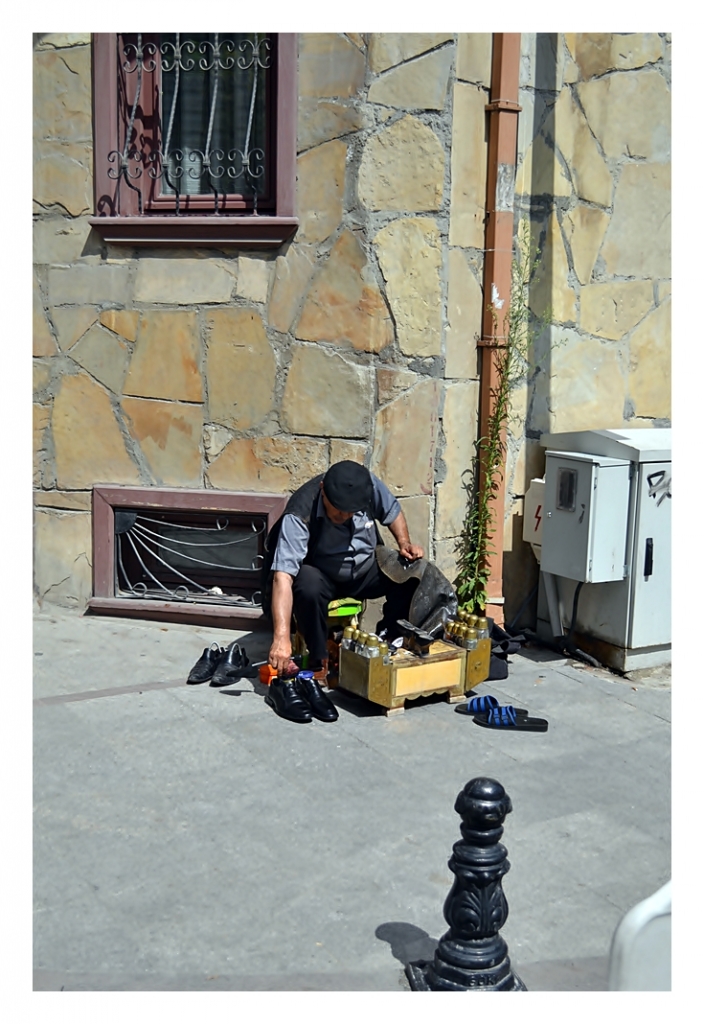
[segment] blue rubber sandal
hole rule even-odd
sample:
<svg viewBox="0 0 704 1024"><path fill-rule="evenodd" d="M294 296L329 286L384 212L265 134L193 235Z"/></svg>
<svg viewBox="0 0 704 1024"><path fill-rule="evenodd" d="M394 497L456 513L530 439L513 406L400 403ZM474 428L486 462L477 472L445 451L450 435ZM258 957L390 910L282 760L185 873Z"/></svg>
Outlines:
<svg viewBox="0 0 704 1024"><path fill-rule="evenodd" d="M488 694L470 699L467 704L457 705L454 710L461 714L469 715L486 714L495 709L500 707L498 699L492 695ZM525 716L529 713L523 709L514 709L517 715L521 716Z"/></svg>
<svg viewBox="0 0 704 1024"><path fill-rule="evenodd" d="M520 715L514 707L507 705L499 707L493 707L484 715L478 715L474 717L473 721L480 726L493 729L503 729L509 731L529 731L546 732L548 728L548 721L538 718L531 718L526 715Z"/></svg>

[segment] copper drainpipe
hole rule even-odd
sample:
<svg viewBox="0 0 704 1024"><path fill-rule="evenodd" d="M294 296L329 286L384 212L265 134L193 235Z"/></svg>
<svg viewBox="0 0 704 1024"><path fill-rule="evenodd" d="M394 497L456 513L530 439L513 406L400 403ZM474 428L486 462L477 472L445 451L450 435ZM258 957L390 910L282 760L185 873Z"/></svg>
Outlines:
<svg viewBox="0 0 704 1024"><path fill-rule="evenodd" d="M493 302L498 321L496 327L490 310L485 307L480 341L480 380L479 425L480 437L487 434L492 391L496 386L496 373L492 349L503 342L503 318L509 306L513 249L513 218L519 103L518 99L521 34L517 33L494 33L493 38L492 70L490 100L486 108L489 118L486 219L484 265L484 307ZM494 549L488 557L490 573L487 586L487 613L501 626L504 622L502 575L505 481L502 473L492 503Z"/></svg>

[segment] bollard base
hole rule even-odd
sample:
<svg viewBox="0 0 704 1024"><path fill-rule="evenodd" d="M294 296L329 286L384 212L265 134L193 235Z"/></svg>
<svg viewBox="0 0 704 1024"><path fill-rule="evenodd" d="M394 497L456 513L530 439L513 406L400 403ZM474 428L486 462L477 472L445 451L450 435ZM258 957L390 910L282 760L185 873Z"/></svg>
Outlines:
<svg viewBox="0 0 704 1024"><path fill-rule="evenodd" d="M527 991L525 984L514 972L510 971L498 980L496 971L467 971L462 983L438 976L435 972L433 962L421 960L406 964L405 971L412 991Z"/></svg>

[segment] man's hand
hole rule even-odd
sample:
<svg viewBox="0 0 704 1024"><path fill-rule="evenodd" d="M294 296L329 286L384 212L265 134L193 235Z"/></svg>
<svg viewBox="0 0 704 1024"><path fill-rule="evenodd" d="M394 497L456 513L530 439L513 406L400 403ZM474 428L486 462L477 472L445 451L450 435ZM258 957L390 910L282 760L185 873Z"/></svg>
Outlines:
<svg viewBox="0 0 704 1024"><path fill-rule="evenodd" d="M285 673L291 660L292 654L292 649L290 639L278 639L275 637L271 646L268 657L269 664L276 670L278 676Z"/></svg>
<svg viewBox="0 0 704 1024"><path fill-rule="evenodd" d="M424 557L424 551L422 547L411 543L408 528L405 517L402 510L393 522L389 524L389 528L397 543L400 555L404 558L410 561L414 561Z"/></svg>
<svg viewBox="0 0 704 1024"><path fill-rule="evenodd" d="M410 541L399 546L399 552L402 557L410 561L414 561L424 557L424 551L422 546L411 544Z"/></svg>

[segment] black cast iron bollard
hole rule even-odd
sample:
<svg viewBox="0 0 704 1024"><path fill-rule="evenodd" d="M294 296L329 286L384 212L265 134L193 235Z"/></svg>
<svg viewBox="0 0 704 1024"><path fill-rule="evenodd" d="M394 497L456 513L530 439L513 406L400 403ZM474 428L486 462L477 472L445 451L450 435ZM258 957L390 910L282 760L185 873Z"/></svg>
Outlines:
<svg viewBox="0 0 704 1024"><path fill-rule="evenodd" d="M417 961L406 966L406 973L412 989L418 991L526 991L526 987L511 968L507 945L499 933L509 914L501 880L510 868L506 849L500 842L505 816L512 811L511 800L500 783L490 778L481 777L470 780L458 795L454 809L463 819L460 827L462 839L453 845L453 853L447 865L456 876L442 910L450 929L439 941L433 961Z"/></svg>

